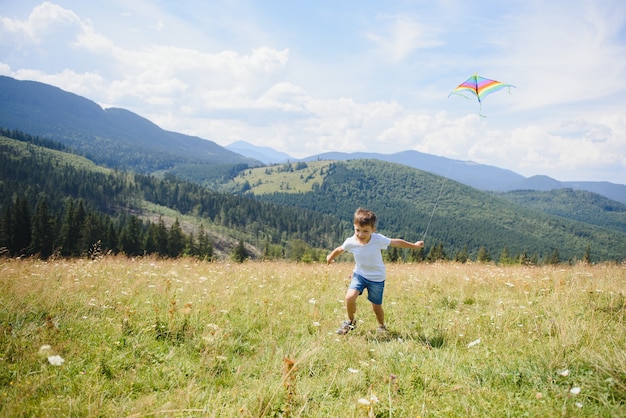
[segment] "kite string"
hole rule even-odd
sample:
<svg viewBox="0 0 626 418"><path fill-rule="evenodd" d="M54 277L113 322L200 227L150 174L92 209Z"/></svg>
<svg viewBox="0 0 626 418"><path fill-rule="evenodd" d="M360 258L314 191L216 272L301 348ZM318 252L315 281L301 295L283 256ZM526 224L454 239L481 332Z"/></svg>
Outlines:
<svg viewBox="0 0 626 418"><path fill-rule="evenodd" d="M442 177L442 180L438 196L433 206L433 209L430 216L428 223L423 235L422 241L425 241L430 225L434 216L435 211L441 198L444 186L448 178L449 173L452 161L453 160L449 160L449 161L445 176Z"/></svg>

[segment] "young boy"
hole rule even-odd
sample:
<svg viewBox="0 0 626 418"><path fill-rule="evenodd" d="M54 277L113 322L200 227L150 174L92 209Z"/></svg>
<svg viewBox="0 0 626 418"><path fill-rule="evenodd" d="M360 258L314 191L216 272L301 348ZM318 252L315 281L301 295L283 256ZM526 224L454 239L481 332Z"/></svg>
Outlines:
<svg viewBox="0 0 626 418"><path fill-rule="evenodd" d="M327 257L327 264L332 263L334 259L347 251L353 253L355 261L355 266L351 282L345 296L345 301L348 319L344 321L336 332L341 335L345 335L356 326L355 318L357 297L367 288L368 294L368 300L372 303L372 307L377 319L379 332L385 332L384 312L382 306L383 293L386 276L386 268L384 264L381 251L390 247L418 249L424 247L424 241L411 243L402 239L392 239L376 232L376 214L369 210L358 208L354 215L354 235L346 239L342 245L334 249Z"/></svg>

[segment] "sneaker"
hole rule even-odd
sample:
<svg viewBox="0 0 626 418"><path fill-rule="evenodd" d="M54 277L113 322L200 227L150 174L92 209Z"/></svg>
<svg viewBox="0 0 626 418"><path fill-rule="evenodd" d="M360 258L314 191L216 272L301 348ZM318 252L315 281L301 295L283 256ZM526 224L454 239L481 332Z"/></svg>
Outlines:
<svg viewBox="0 0 626 418"><path fill-rule="evenodd" d="M388 331L385 325L379 325L377 329L377 333L380 334L386 334Z"/></svg>
<svg viewBox="0 0 626 418"><path fill-rule="evenodd" d="M336 333L340 335L344 335L348 333L348 332L356 327L356 321L344 320L341 325L336 331Z"/></svg>

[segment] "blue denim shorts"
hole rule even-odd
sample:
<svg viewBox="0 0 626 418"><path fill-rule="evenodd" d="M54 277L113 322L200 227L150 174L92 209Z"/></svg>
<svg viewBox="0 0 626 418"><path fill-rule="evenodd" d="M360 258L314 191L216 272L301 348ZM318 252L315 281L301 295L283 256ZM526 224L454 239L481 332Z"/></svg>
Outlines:
<svg viewBox="0 0 626 418"><path fill-rule="evenodd" d="M368 280L362 276L354 272L351 282L349 286L350 289L354 289L358 291L361 295L364 289L368 289L367 297L370 302L377 305L382 305L383 296L384 290L384 281L380 282L376 282Z"/></svg>

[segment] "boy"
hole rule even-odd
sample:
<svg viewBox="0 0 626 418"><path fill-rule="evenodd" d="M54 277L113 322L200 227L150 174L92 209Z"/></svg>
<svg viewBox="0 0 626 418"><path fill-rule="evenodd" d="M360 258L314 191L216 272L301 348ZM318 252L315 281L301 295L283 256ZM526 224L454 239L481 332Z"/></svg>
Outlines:
<svg viewBox="0 0 626 418"><path fill-rule="evenodd" d="M368 299L371 303L378 323L378 332L385 332L384 312L382 306L383 293L386 276L386 268L383 261L381 250L387 249L389 246L403 248L419 249L424 247L424 241L411 243L402 239L391 239L381 234L376 233L376 214L369 210L358 208L354 215L354 235L346 239L342 245L334 249L327 257L327 264L332 263L335 258L347 251L353 253L355 261L352 280L345 296L345 301L348 319L344 321L336 332L341 335L345 335L356 326L355 318L357 297L367 288L368 294Z"/></svg>

